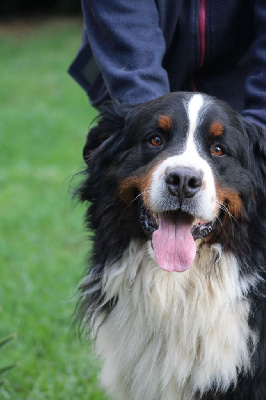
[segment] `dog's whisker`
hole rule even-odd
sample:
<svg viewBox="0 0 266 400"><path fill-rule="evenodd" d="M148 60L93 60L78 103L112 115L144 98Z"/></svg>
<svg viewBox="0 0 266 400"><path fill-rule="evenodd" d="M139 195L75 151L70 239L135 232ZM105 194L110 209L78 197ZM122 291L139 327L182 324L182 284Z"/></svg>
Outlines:
<svg viewBox="0 0 266 400"><path fill-rule="evenodd" d="M150 190L151 189L146 189L140 193L131 201L130 205L131 205L140 197L144 194L149 192Z"/></svg>
<svg viewBox="0 0 266 400"><path fill-rule="evenodd" d="M219 223L222 228L223 228L223 224L219 216L217 216L216 219L216 221L217 219Z"/></svg>
<svg viewBox="0 0 266 400"><path fill-rule="evenodd" d="M143 192L139 194L131 201L130 205L132 205L134 201L135 201L145 192Z"/></svg>
<svg viewBox="0 0 266 400"><path fill-rule="evenodd" d="M238 221L236 219L230 212L224 203L220 202L220 208L228 214L231 219L233 219L238 225Z"/></svg>

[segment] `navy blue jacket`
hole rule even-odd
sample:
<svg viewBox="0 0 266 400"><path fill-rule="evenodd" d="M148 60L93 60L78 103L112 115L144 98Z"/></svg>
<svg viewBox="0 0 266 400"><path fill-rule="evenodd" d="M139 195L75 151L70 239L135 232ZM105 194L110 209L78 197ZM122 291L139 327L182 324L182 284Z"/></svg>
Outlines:
<svg viewBox="0 0 266 400"><path fill-rule="evenodd" d="M84 22L83 43L77 57L69 69L71 74L87 92L93 105L98 106L104 100L111 97L125 103L135 104L155 98L171 91L201 91L226 101L239 112L266 129L266 0L91 0L82 0Z"/></svg>

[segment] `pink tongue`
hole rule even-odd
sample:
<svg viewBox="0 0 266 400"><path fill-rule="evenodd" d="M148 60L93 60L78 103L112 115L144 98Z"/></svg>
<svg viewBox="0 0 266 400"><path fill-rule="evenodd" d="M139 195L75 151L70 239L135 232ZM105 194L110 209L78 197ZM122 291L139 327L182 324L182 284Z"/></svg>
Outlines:
<svg viewBox="0 0 266 400"><path fill-rule="evenodd" d="M159 228L154 232L152 240L154 251L156 261L161 268L167 271L173 271L182 272L188 269L194 261L196 253L196 246L191 233L192 225L192 217L185 213L181 212L176 212L178 213L159 214Z"/></svg>

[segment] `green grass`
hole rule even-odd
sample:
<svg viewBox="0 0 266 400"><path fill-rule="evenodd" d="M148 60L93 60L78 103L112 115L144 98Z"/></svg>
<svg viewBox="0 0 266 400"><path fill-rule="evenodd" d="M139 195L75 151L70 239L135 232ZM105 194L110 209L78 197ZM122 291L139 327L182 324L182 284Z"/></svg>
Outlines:
<svg viewBox="0 0 266 400"><path fill-rule="evenodd" d="M104 395L97 387L98 366L93 357L91 347L86 341L80 343L75 332L71 330L72 315L75 305L75 291L85 266L85 259L89 246L82 224L84 208L73 205L69 188L71 177L83 167L82 150L88 127L96 113L89 105L83 90L69 77L66 71L75 54L80 42L81 22L76 20L61 21L56 20L45 22L21 34L8 32L0 34L1 55L0 72L0 303L2 310L0 317L0 339L16 332L17 338L0 351L0 367L16 363L17 367L6 374L7 384L0 389L0 399L32 400L49 399L55 400L104 399Z"/></svg>

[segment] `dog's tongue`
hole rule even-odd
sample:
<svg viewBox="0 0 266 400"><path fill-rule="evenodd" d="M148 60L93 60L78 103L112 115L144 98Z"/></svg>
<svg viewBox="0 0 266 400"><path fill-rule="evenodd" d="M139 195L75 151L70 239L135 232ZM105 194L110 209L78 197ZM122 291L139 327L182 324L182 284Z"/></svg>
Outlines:
<svg viewBox="0 0 266 400"><path fill-rule="evenodd" d="M191 232L192 226L192 217L188 214L180 211L167 214L165 213L159 214L159 228L153 234L152 242L156 261L161 268L167 271L173 271L182 272L188 269L193 262L196 254L196 246Z"/></svg>

